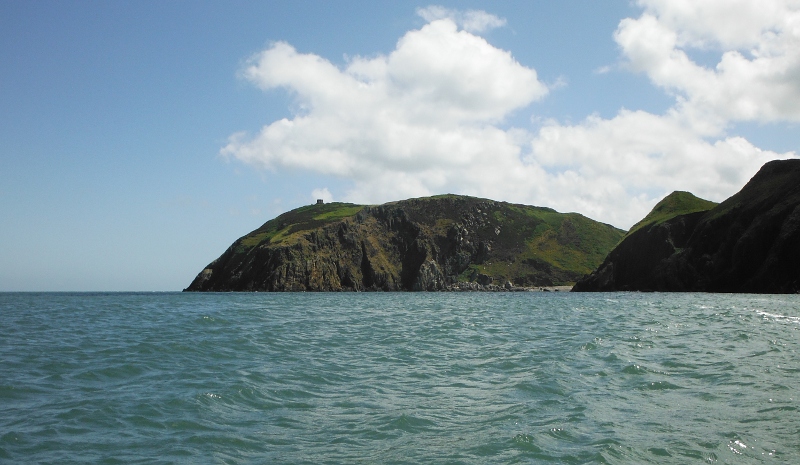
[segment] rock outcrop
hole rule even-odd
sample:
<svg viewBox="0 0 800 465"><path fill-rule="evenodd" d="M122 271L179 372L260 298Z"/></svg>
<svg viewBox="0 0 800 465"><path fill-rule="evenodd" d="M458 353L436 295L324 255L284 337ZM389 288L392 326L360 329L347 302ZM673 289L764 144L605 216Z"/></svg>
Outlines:
<svg viewBox="0 0 800 465"><path fill-rule="evenodd" d="M713 208L704 208L701 202L689 202L694 211L681 207L658 213L660 203L648 217L633 228L597 269L576 284L572 291L689 291L767 293L795 293L800 291L800 159L770 161L736 194Z"/></svg>
<svg viewBox="0 0 800 465"><path fill-rule="evenodd" d="M564 214L548 209L462 196L445 195L370 206L335 203L310 205L283 214L238 240L196 276L186 291L377 291L506 290L570 284L596 267L625 232L574 213Z"/></svg>

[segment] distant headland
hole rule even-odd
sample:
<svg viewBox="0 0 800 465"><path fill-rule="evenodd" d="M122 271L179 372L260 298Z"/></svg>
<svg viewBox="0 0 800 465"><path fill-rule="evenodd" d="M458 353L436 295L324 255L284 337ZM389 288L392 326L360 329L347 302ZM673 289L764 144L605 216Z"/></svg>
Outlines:
<svg viewBox="0 0 800 465"><path fill-rule="evenodd" d="M442 195L400 201L374 206L320 202L284 213L234 242L223 254L199 273L186 291L474 291L569 290L574 282L597 267L626 232L575 213L559 213L551 209L456 195Z"/></svg>
<svg viewBox="0 0 800 465"><path fill-rule="evenodd" d="M366 206L322 201L284 213L239 239L197 275L186 291L561 291L675 291L782 293L800 293L800 159L769 161L738 193L718 205L687 192L674 192L659 202L645 218L626 232L575 213L560 213L551 209L456 195L442 195Z"/></svg>

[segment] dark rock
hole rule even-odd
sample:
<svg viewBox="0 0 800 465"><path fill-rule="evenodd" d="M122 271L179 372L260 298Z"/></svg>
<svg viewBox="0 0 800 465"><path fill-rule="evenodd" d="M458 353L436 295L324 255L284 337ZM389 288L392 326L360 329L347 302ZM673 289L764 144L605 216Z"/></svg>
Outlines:
<svg viewBox="0 0 800 465"><path fill-rule="evenodd" d="M718 292L793 293L800 291L800 159L768 162L738 193L716 206L705 211L682 214L637 226L608 256L598 269L575 284L574 291L695 291Z"/></svg>

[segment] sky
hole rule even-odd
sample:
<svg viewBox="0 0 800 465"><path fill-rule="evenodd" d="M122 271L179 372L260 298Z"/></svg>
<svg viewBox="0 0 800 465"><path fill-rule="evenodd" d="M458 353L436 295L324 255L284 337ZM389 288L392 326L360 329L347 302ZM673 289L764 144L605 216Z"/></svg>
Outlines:
<svg viewBox="0 0 800 465"><path fill-rule="evenodd" d="M275 216L318 199L368 204L446 193L469 195L575 212L626 230L671 191L685 190L718 202L737 192L767 160L799 157L800 149L800 0L643 0L376 2L352 1L35 1L0 0L0 291L179 291L234 241Z"/></svg>

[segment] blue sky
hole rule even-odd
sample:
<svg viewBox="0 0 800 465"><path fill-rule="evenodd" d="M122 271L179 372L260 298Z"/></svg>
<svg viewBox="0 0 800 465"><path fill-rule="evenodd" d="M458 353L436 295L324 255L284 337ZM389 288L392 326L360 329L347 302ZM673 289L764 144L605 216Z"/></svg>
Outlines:
<svg viewBox="0 0 800 465"><path fill-rule="evenodd" d="M797 8L785 2L690 2L645 1L501 2L202 2L0 1L0 291L179 290L235 240L278 214L316 199L371 203L452 192L575 211L626 229L671 190L682 189L716 201L731 195L768 159L796 157L800 140L800 43Z"/></svg>

